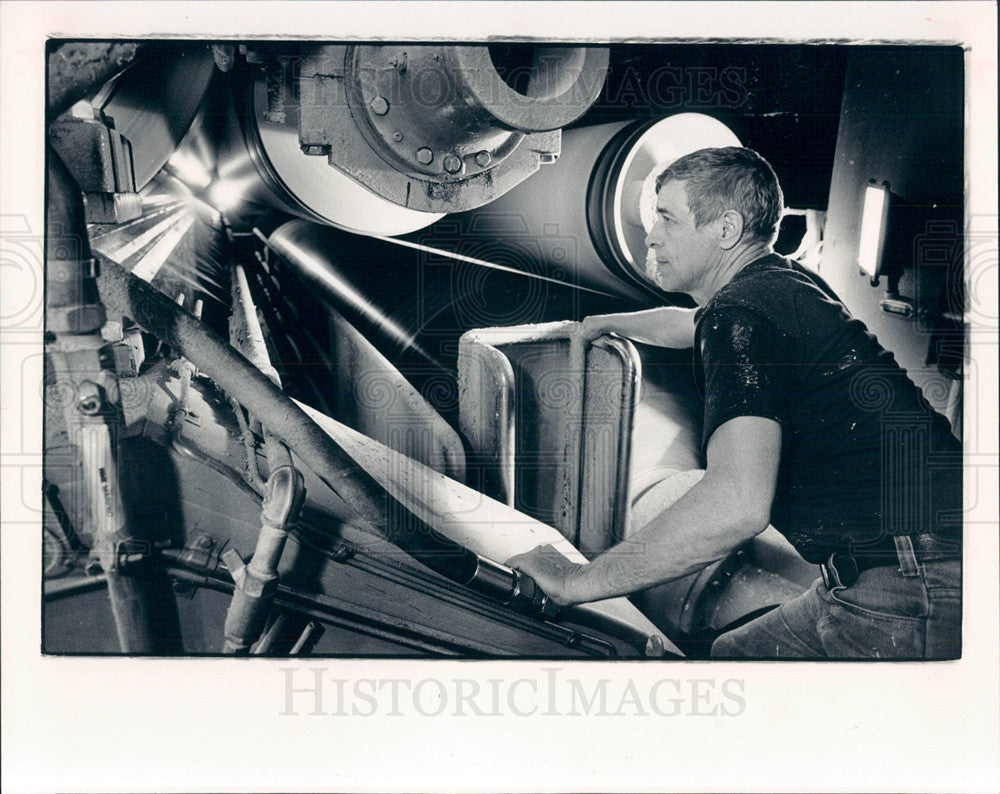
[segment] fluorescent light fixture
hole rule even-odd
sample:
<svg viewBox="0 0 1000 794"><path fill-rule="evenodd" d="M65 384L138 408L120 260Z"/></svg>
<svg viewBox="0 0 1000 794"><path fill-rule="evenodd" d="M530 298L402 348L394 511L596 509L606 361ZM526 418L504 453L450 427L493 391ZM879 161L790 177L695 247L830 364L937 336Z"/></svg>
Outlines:
<svg viewBox="0 0 1000 794"><path fill-rule="evenodd" d="M887 184L880 185L868 184L865 189L858 256L858 263L861 270L875 282L881 274L889 207L889 188Z"/></svg>

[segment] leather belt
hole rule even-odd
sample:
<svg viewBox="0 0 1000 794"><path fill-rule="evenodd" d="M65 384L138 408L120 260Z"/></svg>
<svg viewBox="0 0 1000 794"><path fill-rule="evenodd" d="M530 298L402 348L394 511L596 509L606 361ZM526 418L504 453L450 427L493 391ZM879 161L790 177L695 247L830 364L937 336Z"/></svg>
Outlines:
<svg viewBox="0 0 1000 794"><path fill-rule="evenodd" d="M837 587L850 587L856 582L861 572L878 567L897 567L905 577L917 575L920 565L930 562L961 559L961 548L959 542L931 534L886 536L873 543L853 543L845 550L836 550L831 553L826 562L819 565L824 584L830 589Z"/></svg>

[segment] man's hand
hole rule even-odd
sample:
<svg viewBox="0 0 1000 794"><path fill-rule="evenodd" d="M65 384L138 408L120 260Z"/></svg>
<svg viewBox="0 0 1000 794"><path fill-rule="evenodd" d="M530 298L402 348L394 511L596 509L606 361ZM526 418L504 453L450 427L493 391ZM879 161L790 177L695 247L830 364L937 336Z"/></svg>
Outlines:
<svg viewBox="0 0 1000 794"><path fill-rule="evenodd" d="M583 342L590 342L606 334L616 330L612 315L592 315L584 318L580 323L578 329L578 334Z"/></svg>
<svg viewBox="0 0 1000 794"><path fill-rule="evenodd" d="M558 605L563 606L579 603L584 599L574 597L573 584L584 566L570 561L551 545L541 545L529 552L517 555L507 560L506 565L530 576L548 597Z"/></svg>
<svg viewBox="0 0 1000 794"><path fill-rule="evenodd" d="M697 572L713 562L724 558L728 553L766 528L776 487L782 439L781 425L775 420L754 416L737 416L721 425L712 435L707 449L707 471L700 481L656 517L614 547L582 566L570 561L551 546L539 546L531 552L513 557L506 564L532 577L551 600L560 605L587 603L632 593Z"/></svg>

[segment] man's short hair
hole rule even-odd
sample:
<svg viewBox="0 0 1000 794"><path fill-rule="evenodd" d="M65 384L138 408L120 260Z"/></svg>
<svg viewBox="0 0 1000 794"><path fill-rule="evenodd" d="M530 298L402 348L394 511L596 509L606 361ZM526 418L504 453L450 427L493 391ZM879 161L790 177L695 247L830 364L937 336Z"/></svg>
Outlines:
<svg viewBox="0 0 1000 794"><path fill-rule="evenodd" d="M738 147L701 149L677 159L659 175L656 181L656 192L668 181L684 182L689 208L694 216L696 228L720 218L726 210L736 210L743 216L745 231L770 243L775 239L784 204L783 195L774 171L768 162L752 149Z"/></svg>

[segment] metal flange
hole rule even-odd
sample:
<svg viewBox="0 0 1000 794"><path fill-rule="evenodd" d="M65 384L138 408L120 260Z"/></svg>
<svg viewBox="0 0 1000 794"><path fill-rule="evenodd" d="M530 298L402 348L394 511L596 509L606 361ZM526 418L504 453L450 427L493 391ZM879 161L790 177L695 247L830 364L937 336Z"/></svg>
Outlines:
<svg viewBox="0 0 1000 794"><path fill-rule="evenodd" d="M607 48L538 47L526 67L530 78L523 94L502 79L486 46L366 45L360 46L321 46L304 51L297 79L300 145L305 153L327 155L330 164L391 203L427 213L455 212L484 205L516 186L545 163L554 161L560 152L560 128L580 117L593 104L602 88L608 62Z"/></svg>

